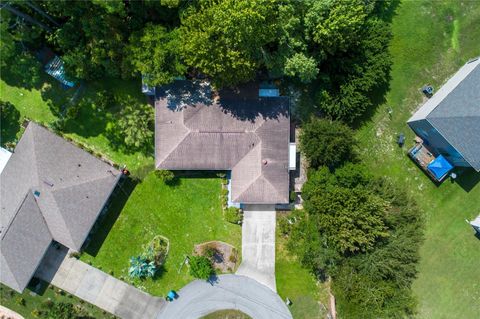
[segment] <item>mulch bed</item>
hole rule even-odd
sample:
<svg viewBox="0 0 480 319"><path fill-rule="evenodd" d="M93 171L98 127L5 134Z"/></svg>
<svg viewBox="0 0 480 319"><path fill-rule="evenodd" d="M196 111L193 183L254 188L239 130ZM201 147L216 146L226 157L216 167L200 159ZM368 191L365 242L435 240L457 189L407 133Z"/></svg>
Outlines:
<svg viewBox="0 0 480 319"><path fill-rule="evenodd" d="M204 243L195 245L194 250L195 255L205 255L208 248L212 248L216 251L214 255L211 259L214 267L216 270L224 273L227 272L233 272L236 268L238 261L238 253L237 249L233 246L229 244L219 241L213 241Z"/></svg>

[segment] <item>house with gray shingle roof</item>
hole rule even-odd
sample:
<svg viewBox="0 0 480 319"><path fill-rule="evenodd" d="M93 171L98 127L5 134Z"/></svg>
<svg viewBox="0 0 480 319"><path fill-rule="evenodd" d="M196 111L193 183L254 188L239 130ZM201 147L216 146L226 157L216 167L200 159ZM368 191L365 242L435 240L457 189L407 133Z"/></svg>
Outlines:
<svg viewBox="0 0 480 319"><path fill-rule="evenodd" d="M18 291L22 291L28 284L50 245L55 242L75 251L80 251L92 228L121 176L121 172L109 165L63 139L40 125L30 122L0 176L0 187L1 191L0 204L0 281Z"/></svg>
<svg viewBox="0 0 480 319"><path fill-rule="evenodd" d="M423 141L426 146L435 156L442 155L454 166L465 167L471 167L480 173L480 58L476 58L467 63L451 78L408 120L408 124L412 129Z"/></svg>
<svg viewBox="0 0 480 319"><path fill-rule="evenodd" d="M165 86L157 90L155 106L155 156L157 169L180 170L222 170L231 171L231 198L234 203L251 204L274 204L289 203L289 142L290 134L289 101L287 97L259 97L258 88L247 87L234 90L224 90L219 92L219 96L211 98L210 87L188 81L176 81L172 84Z"/></svg>

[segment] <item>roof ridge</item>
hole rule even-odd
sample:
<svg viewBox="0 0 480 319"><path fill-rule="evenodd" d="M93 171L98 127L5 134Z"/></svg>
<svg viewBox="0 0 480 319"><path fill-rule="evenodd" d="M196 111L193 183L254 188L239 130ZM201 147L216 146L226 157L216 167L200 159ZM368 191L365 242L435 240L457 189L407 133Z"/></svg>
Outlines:
<svg viewBox="0 0 480 319"><path fill-rule="evenodd" d="M179 147L185 140L188 136L190 136L192 132L187 126L186 128L188 131L172 150L166 155L160 163L156 164L156 168L162 163L164 163ZM183 123L182 124L183 126Z"/></svg>
<svg viewBox="0 0 480 319"><path fill-rule="evenodd" d="M231 171L233 171L238 164L247 156L259 147L260 149L260 158L261 156L261 149L262 141L259 137L259 141L261 141L241 158L239 160L232 168ZM241 196L253 183L255 183L258 178L262 176L262 169L260 169L260 172L255 179L242 190L237 198ZM261 157L259 160L259 166L261 162Z"/></svg>
<svg viewBox="0 0 480 319"><path fill-rule="evenodd" d="M67 189L72 187L82 185L88 183L94 182L108 178L112 177L111 176L116 178L121 174L119 171L117 175L114 174L113 170L107 170L107 172L110 171L111 173L111 175L99 176L95 175L95 178L93 179L86 180L65 185L65 186L58 187L54 187L54 189L52 189L52 193L56 191L61 190Z"/></svg>

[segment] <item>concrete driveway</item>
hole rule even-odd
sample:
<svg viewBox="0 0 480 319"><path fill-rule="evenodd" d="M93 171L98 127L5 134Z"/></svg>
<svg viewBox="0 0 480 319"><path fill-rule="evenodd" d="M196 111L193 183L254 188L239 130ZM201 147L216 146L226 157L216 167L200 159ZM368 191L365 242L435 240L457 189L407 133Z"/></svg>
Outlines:
<svg viewBox="0 0 480 319"><path fill-rule="evenodd" d="M276 291L275 270L275 236L276 214L274 205L246 205L244 208L244 218L242 228L242 262L236 274L249 277L270 288L271 290Z"/></svg>
<svg viewBox="0 0 480 319"><path fill-rule="evenodd" d="M48 282L82 299L123 319L144 319L155 318L159 311L167 303L161 298L152 296L85 263L77 259L68 257L68 250L64 248L57 249L51 246L38 269L35 276Z"/></svg>
<svg viewBox="0 0 480 319"><path fill-rule="evenodd" d="M187 285L177 292L179 296L176 300L167 304L158 314L157 319L197 319L210 313L218 310L227 309L233 309L241 311L247 314L254 319L291 319L292 317L286 305L275 292L254 280L243 276L235 275L220 275L217 280L213 285L203 280L197 280Z"/></svg>

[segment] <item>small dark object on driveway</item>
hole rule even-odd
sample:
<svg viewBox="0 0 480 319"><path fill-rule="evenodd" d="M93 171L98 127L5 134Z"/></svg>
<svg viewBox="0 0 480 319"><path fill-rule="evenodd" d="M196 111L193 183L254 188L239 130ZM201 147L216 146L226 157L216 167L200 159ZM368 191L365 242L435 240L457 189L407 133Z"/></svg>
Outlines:
<svg viewBox="0 0 480 319"><path fill-rule="evenodd" d="M405 136L402 132L398 137L397 144L398 142L399 147L403 147L403 146L405 142Z"/></svg>
<svg viewBox="0 0 480 319"><path fill-rule="evenodd" d="M431 97L433 95L434 91L433 87L431 85L427 85L422 88L422 92L428 97Z"/></svg>

